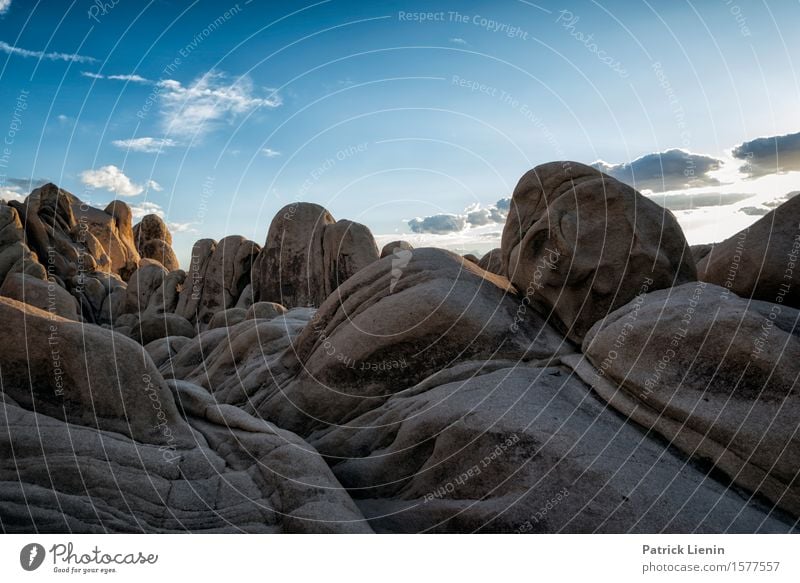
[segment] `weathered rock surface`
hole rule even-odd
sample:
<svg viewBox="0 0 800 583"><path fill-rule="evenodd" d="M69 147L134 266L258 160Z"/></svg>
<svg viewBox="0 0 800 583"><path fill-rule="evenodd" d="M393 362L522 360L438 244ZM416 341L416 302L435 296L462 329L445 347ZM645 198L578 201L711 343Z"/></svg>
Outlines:
<svg viewBox="0 0 800 583"><path fill-rule="evenodd" d="M696 279L696 269L689 247L677 222L673 215L629 186L591 167L573 162L554 162L538 166L524 175L515 188L502 238L502 272L544 312L552 315L552 319L569 338L580 342L591 326L612 311L633 299L645 284L651 290L679 285Z"/></svg>
<svg viewBox="0 0 800 583"><path fill-rule="evenodd" d="M160 422L152 405L153 400L160 400L165 415L172 418L177 414L166 386L149 358L143 358L143 348L129 339L102 328L68 320L11 299L0 298L0 320L10 329L22 332L0 336L0 361L2 368L4 394L25 408L72 423L119 433L142 443L162 445L166 438L158 426ZM173 428L172 437L180 442L191 442L191 435L188 428L178 425Z"/></svg>
<svg viewBox="0 0 800 583"><path fill-rule="evenodd" d="M742 297L789 305L800 309L800 196L795 196L766 214L752 225L726 240L715 245L698 264L698 273L701 280L722 286Z"/></svg>
<svg viewBox="0 0 800 583"><path fill-rule="evenodd" d="M525 314L506 279L490 274L451 252L432 248L415 250L401 270L390 256L365 268L352 277L324 302L313 319L277 364L271 365L269 378L262 378L260 387L244 401L243 393L229 392L219 397L225 402L238 404L302 435L328 424L340 424L378 406L393 394L404 390L439 370L461 360L502 358L528 361L549 358L559 353L573 351L572 347L535 314ZM217 396L217 390L213 384L208 387Z"/></svg>
<svg viewBox="0 0 800 583"><path fill-rule="evenodd" d="M800 312L790 307L738 298L725 289L702 281L643 295L594 326L585 339L583 349L596 370L596 390L619 412L666 437L674 446L717 467L739 486L760 494L795 517L800 516L800 402L797 385L800 374Z"/></svg>
<svg viewBox="0 0 800 583"><path fill-rule="evenodd" d="M459 364L387 400L384 404L342 426L332 426L311 436L310 440L327 459L342 484L350 490L364 514L378 532L607 532L791 532L792 522L770 515L770 508L720 483L666 444L648 437L645 432L612 411L567 367L523 367L507 361L480 361Z"/></svg>
<svg viewBox="0 0 800 583"><path fill-rule="evenodd" d="M188 383L163 380L142 347L125 338L95 326L84 327L17 302L0 298L0 314L5 322L16 324L25 316L28 327L27 359L25 342L4 342L0 352L3 374L4 415L0 417L0 449L15 453L0 460L0 519L6 532L324 532L370 532L362 516L314 449L294 435L227 405L218 405L206 391ZM60 372L53 369L51 328L56 326L61 353ZM93 358L79 358L81 342L86 342Z"/></svg>
<svg viewBox="0 0 800 583"><path fill-rule="evenodd" d="M77 321L82 321L79 311L79 305L75 298L54 282L49 282L21 273L15 273L8 275L0 289L0 295L9 298L22 302L70 320ZM13 335L12 331L8 329L7 334Z"/></svg>

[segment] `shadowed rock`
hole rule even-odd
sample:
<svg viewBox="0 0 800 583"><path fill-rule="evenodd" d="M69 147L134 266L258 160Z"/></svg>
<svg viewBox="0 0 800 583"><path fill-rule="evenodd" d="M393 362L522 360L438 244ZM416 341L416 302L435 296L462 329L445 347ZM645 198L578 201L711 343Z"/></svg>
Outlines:
<svg viewBox="0 0 800 583"><path fill-rule="evenodd" d="M545 313L551 312L560 328L569 338L579 342L593 324L635 297L646 284L650 290L667 288L696 279L696 268L687 243L674 216L627 185L591 167L573 162L553 162L538 166L524 175L515 188L502 238L502 272Z"/></svg>
<svg viewBox="0 0 800 583"><path fill-rule="evenodd" d="M771 211L749 227L713 247L698 264L699 279L725 287L737 295L800 308L800 196L796 196Z"/></svg>

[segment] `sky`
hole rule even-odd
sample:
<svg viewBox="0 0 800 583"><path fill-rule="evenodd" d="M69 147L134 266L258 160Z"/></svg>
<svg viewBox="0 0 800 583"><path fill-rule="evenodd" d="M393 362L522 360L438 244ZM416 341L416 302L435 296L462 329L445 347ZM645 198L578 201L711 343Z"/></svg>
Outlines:
<svg viewBox="0 0 800 583"><path fill-rule="evenodd" d="M537 164L564 159L593 164L673 210L692 244L723 240L800 190L800 39L796 33L800 2L794 1L506 1L179 1L77 0L73 2L0 0L0 199L20 199L43 182L53 182L97 207L119 198L131 205L137 217L156 212L170 224L179 260L186 265L195 239L240 234L262 244L275 212L298 199L323 204L334 216L367 224L380 244L397 239L481 254L498 245L508 200L519 177Z"/></svg>

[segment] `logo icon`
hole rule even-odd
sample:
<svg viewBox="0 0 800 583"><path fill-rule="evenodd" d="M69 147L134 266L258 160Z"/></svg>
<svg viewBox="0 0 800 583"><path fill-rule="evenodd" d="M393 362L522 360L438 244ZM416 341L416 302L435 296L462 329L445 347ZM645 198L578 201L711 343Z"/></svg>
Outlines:
<svg viewBox="0 0 800 583"><path fill-rule="evenodd" d="M413 256L412 251L409 250L396 248L393 252L391 264L391 269L390 294L393 292L403 274L403 270L408 264Z"/></svg>
<svg viewBox="0 0 800 583"><path fill-rule="evenodd" d="M23 569L27 571L33 571L40 567L45 558L45 550L42 545L35 543L30 543L23 547L20 553L20 563Z"/></svg>

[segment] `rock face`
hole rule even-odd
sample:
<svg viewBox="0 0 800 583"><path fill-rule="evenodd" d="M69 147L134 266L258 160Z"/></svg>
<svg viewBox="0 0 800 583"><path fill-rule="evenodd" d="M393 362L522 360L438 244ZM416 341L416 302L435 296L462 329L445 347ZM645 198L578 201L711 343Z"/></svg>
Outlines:
<svg viewBox="0 0 800 583"><path fill-rule="evenodd" d="M722 286L739 296L788 305L800 309L800 197L796 196L771 211L749 227L713 247L698 264L698 273L701 280Z"/></svg>
<svg viewBox="0 0 800 583"><path fill-rule="evenodd" d="M280 210L271 223L264 248L253 263L253 301L268 301L282 304L288 308L297 307L318 307L340 285L358 271L378 259L378 250L371 232L365 226L349 221L335 221L330 213L321 206L310 203L293 203Z"/></svg>
<svg viewBox="0 0 800 583"><path fill-rule="evenodd" d="M661 434L675 446L689 454L714 464L740 486L759 493L794 516L800 516L800 416L800 397L796 388L800 367L800 312L787 306L744 300L728 294L726 289L702 281L643 295L594 326L584 341L583 350L605 383L595 387L620 413Z"/></svg>
<svg viewBox="0 0 800 583"><path fill-rule="evenodd" d="M696 279L696 268L687 243L677 222L671 213L643 196L629 186L591 167L573 162L554 162L538 166L524 175L515 188L502 238L502 272L545 313L551 313L554 321L569 338L579 342L593 324L632 299L646 286L650 290L668 288Z"/></svg>
<svg viewBox="0 0 800 583"><path fill-rule="evenodd" d="M571 346L536 315L527 313L513 294L508 280L489 274L450 251L417 248L400 269L394 257L387 257L358 272L329 297L277 365L270 367L270 378L262 378L260 388L243 402L241 393L228 392L219 398L242 406L291 430L304 434L326 425L343 423L379 405L394 393L402 391L456 362L472 359L512 359L516 361L547 359L561 352L571 352ZM215 386L208 387L217 396ZM291 379L281 385L282 378Z"/></svg>
<svg viewBox="0 0 800 583"><path fill-rule="evenodd" d="M165 415L177 415L174 405L170 408L169 392L158 374L151 361L142 358L142 348L131 340L99 327L86 325L56 316L14 300L0 298L0 319L12 330L25 331L21 334L3 335L0 353L3 372L3 393L21 406L67 422L120 433L143 443L162 445L166 439L164 433L157 428L158 422L149 393L162 402ZM175 440L187 443L194 441L188 428L176 427L171 435Z"/></svg>
<svg viewBox="0 0 800 583"><path fill-rule="evenodd" d="M394 396L380 406L342 426L333 426L312 436L311 440L329 462L341 483L349 489L377 532L508 532L533 533L714 532L790 532L793 526L769 515L769 509L723 485L663 443L648 438L643 431L609 409L570 369L561 366L531 367L491 362L463 363Z"/></svg>
<svg viewBox="0 0 800 583"><path fill-rule="evenodd" d="M24 317L28 327L23 342L5 336L0 356L3 373L4 416L0 416L0 448L15 453L0 460L0 518L7 532L161 532L192 531L227 532L367 532L371 531L348 495L341 488L317 453L298 437L232 407L217 405L206 391L190 383L164 381L148 355L132 341L96 326L84 327L15 301L0 298L1 321L20 326ZM81 348L84 341L92 358L83 358Z"/></svg>
<svg viewBox="0 0 800 583"><path fill-rule="evenodd" d="M141 221L133 227L133 238L138 252L141 257L155 260L159 262L169 271L179 270L179 263L172 247L172 237L166 224L160 216L154 214L150 214L143 217Z"/></svg>
<svg viewBox="0 0 800 583"><path fill-rule="evenodd" d="M140 258L133 239L132 222L132 213L129 206L121 201L113 201L102 211L89 206L77 200L71 204L79 223L85 226L85 230L93 235L103 248L110 259L110 271L126 281L137 268Z"/></svg>

